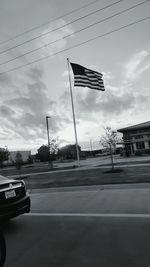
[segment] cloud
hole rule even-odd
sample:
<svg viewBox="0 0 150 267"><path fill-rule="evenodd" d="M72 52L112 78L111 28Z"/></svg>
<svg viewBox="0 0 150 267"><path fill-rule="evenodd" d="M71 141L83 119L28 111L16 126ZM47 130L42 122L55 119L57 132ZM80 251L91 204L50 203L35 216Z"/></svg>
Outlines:
<svg viewBox="0 0 150 267"><path fill-rule="evenodd" d="M32 68L31 67L30 71L27 72L27 76L31 78L31 80L40 80L43 76L44 72L43 69L36 67Z"/></svg>
<svg viewBox="0 0 150 267"><path fill-rule="evenodd" d="M104 81L105 81L105 83L109 81L113 78L112 74L109 70L108 72L102 72Z"/></svg>
<svg viewBox="0 0 150 267"><path fill-rule="evenodd" d="M62 74L63 79L64 78L68 77L68 70L64 70Z"/></svg>
<svg viewBox="0 0 150 267"><path fill-rule="evenodd" d="M148 51L143 50L139 52L132 56L130 60L126 63L125 68L125 75L127 80L134 80L140 77L144 71L145 72L149 67L150 69L150 55ZM147 61L148 59L148 63Z"/></svg>
<svg viewBox="0 0 150 267"><path fill-rule="evenodd" d="M1 116L6 117L11 117L15 114L14 110L13 110L8 106L2 105L0 108L0 112Z"/></svg>
<svg viewBox="0 0 150 267"><path fill-rule="evenodd" d="M39 47L44 45L43 49L40 50L41 55L51 55L56 52L64 48L67 44L67 39L64 37L71 34L70 38L74 36L73 34L74 32L72 27L71 26L67 26L63 27L66 23L65 20L61 19L60 20L53 22L50 27L48 27L42 31L43 36L35 42L36 47ZM59 30L54 30L57 29ZM39 51L38 52L39 54Z"/></svg>
<svg viewBox="0 0 150 267"><path fill-rule="evenodd" d="M141 110L146 112L146 110L150 110L149 105L149 98L148 96L149 92L146 88L141 91L137 90L137 91L130 85L129 87L125 87L120 89L119 87L110 87L104 92L93 90L86 88L87 94L85 95L81 93L83 91L79 91L74 95L75 99L75 110L77 119L81 122L85 121L89 122L91 125L96 122L105 121L108 119L111 121L115 118L115 120L119 120L127 116L132 112L136 114Z"/></svg>
<svg viewBox="0 0 150 267"><path fill-rule="evenodd" d="M7 63L2 65L0 65L0 73L9 70L27 63L27 64L38 59L43 58L43 57L52 55L56 52L60 51L66 47L68 41L65 37L66 35L70 35L71 34L70 38L73 38L73 34L74 32L72 27L70 26L62 27L66 24L65 20L61 19L51 23L51 25L46 27L37 33L35 37L39 35L41 35L41 36L20 46L17 47L17 49L12 49L1 55L0 56L1 62L3 63L9 61L11 61ZM3 51L9 49L10 47L11 46L6 43L3 47ZM33 51L32 53L26 54L27 53L31 51ZM44 65L44 61L41 61L41 65L43 63ZM1 84L1 80L0 78L0 82ZM19 57L16 59L14 58Z"/></svg>
<svg viewBox="0 0 150 267"><path fill-rule="evenodd" d="M11 82L12 81L10 75L6 74L2 75L0 75L0 86L9 85Z"/></svg>
<svg viewBox="0 0 150 267"><path fill-rule="evenodd" d="M3 104L0 108L0 112L1 116L0 120L1 128L1 132L5 131L9 128L11 131L11 137L18 138L18 137L25 141L30 140L38 141L40 139L47 140L46 127L46 115L51 115L52 117L49 122L50 129L51 135L55 134L67 124L65 123L69 123L69 118L65 114L65 110L59 111L59 106L55 100L49 98L47 87L43 81L43 70L39 68L33 68L26 72L26 78L28 82L21 91L19 95L15 93L3 101ZM12 87L14 86L12 83ZM6 136L6 134L2 137Z"/></svg>
<svg viewBox="0 0 150 267"><path fill-rule="evenodd" d="M0 101L1 105L0 110L0 116L1 133L3 133L2 138L8 140L10 136L10 132L7 136L7 129L9 129L11 133L11 137L14 138L14 142L18 142L18 140L22 140L21 143L30 142L32 139L35 144L41 140L47 139L45 117L50 114L52 117L50 120L50 129L51 135L55 135L66 126L66 124L70 123L70 116L66 112L65 107L60 108L60 104L50 96L48 89L45 82L45 79L48 63L49 62L41 61L39 65L31 65L31 68L23 69L4 75L0 75L0 85L1 97ZM41 37L25 45L9 51L9 53L2 55L1 60L3 62L23 54L28 51L39 47L45 44L45 46L40 50L11 62L10 64L6 64L0 67L0 72L6 71L10 69L44 56L52 54L59 50L63 49L67 45L67 41L64 37L69 34L73 34L73 30L70 26L62 27L66 22L63 20L59 20L51 23L51 26L46 28L38 33L45 33L48 31L53 30L50 34ZM63 39L48 47L46 43L54 42L58 39ZM7 49L7 45L3 45L3 50ZM56 28L60 28L59 30L53 31Z"/></svg>
<svg viewBox="0 0 150 267"><path fill-rule="evenodd" d="M132 107L133 105L134 100L134 96L129 93L126 93L122 96L113 94L110 90L104 93L105 92L93 92L91 89L88 94L84 99L79 97L78 96L77 108L79 117L89 120L89 118L97 120L98 119L96 115L96 113L100 113L104 115L105 116L111 116L119 114L117 113L122 113L126 108L126 110Z"/></svg>
<svg viewBox="0 0 150 267"><path fill-rule="evenodd" d="M141 67L138 71L138 75L142 75L141 74L146 71L150 68L150 62Z"/></svg>

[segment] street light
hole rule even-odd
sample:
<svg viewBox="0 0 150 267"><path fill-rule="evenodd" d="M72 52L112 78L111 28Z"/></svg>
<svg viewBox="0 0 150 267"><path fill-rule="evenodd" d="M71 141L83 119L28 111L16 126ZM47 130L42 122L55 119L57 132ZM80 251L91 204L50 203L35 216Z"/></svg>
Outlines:
<svg viewBox="0 0 150 267"><path fill-rule="evenodd" d="M51 153L50 142L49 129L48 119L52 117L49 116L46 116L46 120L47 132L48 144L49 158L49 162L51 166L52 167L53 167L52 164L51 157Z"/></svg>
<svg viewBox="0 0 150 267"><path fill-rule="evenodd" d="M7 158L7 166L8 168L9 157L9 153L8 153ZM8 152L8 146L6 144L5 146L5 150Z"/></svg>

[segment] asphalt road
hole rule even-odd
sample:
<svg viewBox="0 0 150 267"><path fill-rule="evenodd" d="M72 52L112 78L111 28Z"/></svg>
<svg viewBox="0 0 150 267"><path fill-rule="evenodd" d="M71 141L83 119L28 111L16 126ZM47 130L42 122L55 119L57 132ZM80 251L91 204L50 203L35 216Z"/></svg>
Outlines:
<svg viewBox="0 0 150 267"><path fill-rule="evenodd" d="M150 217L146 217L142 218L141 216L134 217L130 216L101 216L83 215L62 216L64 215L57 216L49 214L42 215L34 214L34 216L22 216L17 218L5 225L4 229L7 243L7 259L5 267L73 267L92 267L114 267L118 266L127 267L139 267L150 267Z"/></svg>
<svg viewBox="0 0 150 267"><path fill-rule="evenodd" d="M141 188L127 185L123 186L113 186L81 188L70 188L58 190L50 189L40 192L35 192L31 194L32 204L32 209L30 214L21 216L12 220L3 226L7 244L7 258L5 267L54 267L78 267L83 266L114 267L118 266L125 267L139 267L146 267L150 265L150 189L145 187Z"/></svg>
<svg viewBox="0 0 150 267"><path fill-rule="evenodd" d="M106 213L114 213L141 214L150 214L150 189L149 184L142 188L142 187L136 185L121 185L105 186L77 187L56 189L49 189L41 190L42 194L38 191L35 190L31 195L32 205L32 213L85 213L93 213L97 214Z"/></svg>

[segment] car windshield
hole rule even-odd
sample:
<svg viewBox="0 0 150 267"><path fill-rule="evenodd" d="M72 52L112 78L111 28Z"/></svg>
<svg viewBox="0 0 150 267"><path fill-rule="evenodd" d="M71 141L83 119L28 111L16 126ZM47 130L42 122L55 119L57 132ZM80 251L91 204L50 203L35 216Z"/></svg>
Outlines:
<svg viewBox="0 0 150 267"><path fill-rule="evenodd" d="M150 266L150 124L149 116L150 112L150 77L149 73L150 67L150 0L75 0L28 0L24 1L14 0L2 0L0 4L0 155L0 234L0 267L1 263L2 248L1 241L5 244L3 234L6 242L6 259L4 267L50 266L81 267L94 267L133 266L146 267Z"/></svg>

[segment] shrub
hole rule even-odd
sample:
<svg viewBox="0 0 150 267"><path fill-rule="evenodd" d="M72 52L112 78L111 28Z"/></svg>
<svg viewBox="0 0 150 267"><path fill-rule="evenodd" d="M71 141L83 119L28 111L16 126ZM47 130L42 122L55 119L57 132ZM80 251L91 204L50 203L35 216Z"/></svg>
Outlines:
<svg viewBox="0 0 150 267"><path fill-rule="evenodd" d="M146 155L150 155L150 149L146 149L145 152Z"/></svg>
<svg viewBox="0 0 150 267"><path fill-rule="evenodd" d="M136 151L135 152L135 156L142 156L143 154L143 152L139 150L138 150Z"/></svg>

